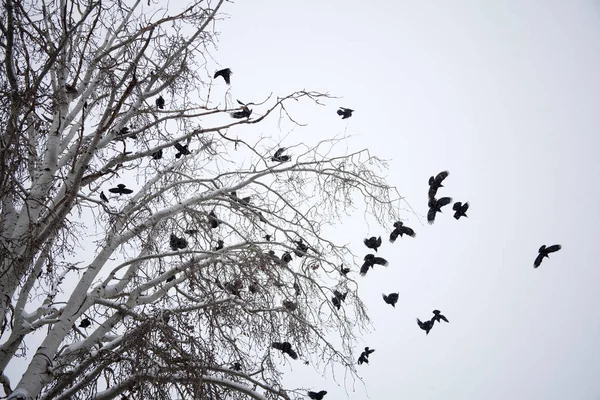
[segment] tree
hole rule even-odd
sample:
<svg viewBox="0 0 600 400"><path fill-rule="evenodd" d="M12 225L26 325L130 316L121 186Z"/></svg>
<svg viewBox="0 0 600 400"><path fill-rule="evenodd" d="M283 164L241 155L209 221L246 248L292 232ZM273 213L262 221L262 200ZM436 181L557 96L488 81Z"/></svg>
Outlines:
<svg viewBox="0 0 600 400"><path fill-rule="evenodd" d="M278 147L264 148L263 141L232 139L228 132L252 127L277 113L293 122L285 105L291 100L308 100L320 105L329 95L304 90L254 104L218 103L211 96L212 85L201 68L214 38L214 27L224 1L196 2L178 11L157 9L148 2L97 1L47 2L5 0L0 26L6 59L2 76L0 206L1 382L10 398L213 398L291 398L282 386L278 365L284 353L272 347L272 342L289 342L302 360L341 364L354 373L353 343L369 318L355 293L356 282L339 274L340 263L353 264L353 253L324 233L324 227L340 218L359 200L379 223L397 219L397 192L377 174L386 165L365 150L334 156L339 139L326 140L313 146L297 145L291 158L272 157ZM20 380L11 384L5 372L10 362L25 354L28 363ZM332 306L333 288L351 291L339 311ZM25 351L28 338L45 332L35 351ZM247 111L254 107L254 114L230 117L231 112Z"/></svg>

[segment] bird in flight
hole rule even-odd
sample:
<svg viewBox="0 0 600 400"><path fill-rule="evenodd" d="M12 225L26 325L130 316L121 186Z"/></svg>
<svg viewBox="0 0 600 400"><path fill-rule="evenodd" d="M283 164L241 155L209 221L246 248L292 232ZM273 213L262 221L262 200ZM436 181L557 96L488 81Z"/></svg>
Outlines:
<svg viewBox="0 0 600 400"><path fill-rule="evenodd" d="M162 158L163 154L163 150L161 149L160 149L152 154L152 158L155 160L158 160Z"/></svg>
<svg viewBox="0 0 600 400"><path fill-rule="evenodd" d="M332 298L332 302L335 307L339 310L341 306L341 302L345 302L345 298L346 298L348 292L343 293L343 294L337 290L335 290L333 291L334 297Z"/></svg>
<svg viewBox="0 0 600 400"><path fill-rule="evenodd" d="M441 208L451 203L452 199L449 197L443 197L439 199L430 198L428 203L429 209L427 216L427 220L429 224L433 224L435 220L436 213L441 212Z"/></svg>
<svg viewBox="0 0 600 400"><path fill-rule="evenodd" d="M187 243L186 239L182 237L182 238L177 237L175 234L171 233L170 238L169 244L172 250L175 251L179 249L184 249L187 247Z"/></svg>
<svg viewBox="0 0 600 400"><path fill-rule="evenodd" d="M216 71L213 77L215 79L219 77L220 76L222 77L227 85L230 85L230 78L232 74L232 72L230 68L227 68L223 69Z"/></svg>
<svg viewBox="0 0 600 400"><path fill-rule="evenodd" d="M188 155L192 153L188 150L189 142L185 145L181 145L181 144L176 142L175 144L174 142L174 146L178 151L178 153L174 156L178 159L182 156Z"/></svg>
<svg viewBox="0 0 600 400"><path fill-rule="evenodd" d="M323 398L327 393L327 391L323 390L322 390L318 392L308 391L308 395L311 399L316 400L322 400Z"/></svg>
<svg viewBox="0 0 600 400"><path fill-rule="evenodd" d="M124 194L130 194L134 191L130 189L127 189L125 184L118 184L116 188L111 188L107 190L112 193L121 195Z"/></svg>
<svg viewBox="0 0 600 400"><path fill-rule="evenodd" d="M107 197L106 196L102 190L100 194L100 199L104 202L108 203L109 201Z"/></svg>
<svg viewBox="0 0 600 400"><path fill-rule="evenodd" d="M365 347L365 349L361 354L358 360L358 364L360 365L364 363L369 363L368 359L370 354L371 354L376 350L372 349L369 349L369 347Z"/></svg>
<svg viewBox="0 0 600 400"><path fill-rule="evenodd" d="M417 322L420 328L426 332L426 335L428 335L429 331L432 329L434 322L433 320L428 320L424 322L420 321L417 317Z"/></svg>
<svg viewBox="0 0 600 400"><path fill-rule="evenodd" d="M232 118L239 119L245 118L249 118L252 113L252 109L251 109L245 104L238 100L236 101L242 106L242 110L240 111L233 112L230 114Z"/></svg>
<svg viewBox="0 0 600 400"><path fill-rule="evenodd" d="M549 253L552 253L557 251L561 249L562 247L561 245L558 244L547 247L543 245L539 248L538 253L539 253L534 262L534 268L538 268L545 257L549 257Z"/></svg>
<svg viewBox="0 0 600 400"><path fill-rule="evenodd" d="M337 110L337 114L343 117L342 118L342 119L346 119L351 117L354 110L347 108L341 107Z"/></svg>
<svg viewBox="0 0 600 400"><path fill-rule="evenodd" d="M288 354L294 360L298 358L297 354L293 349L290 343L288 342L272 342L272 347L283 352L284 354Z"/></svg>
<svg viewBox="0 0 600 400"><path fill-rule="evenodd" d="M364 243L367 247L376 251L377 252L382 243L381 236L377 237L374 236L367 239L367 238L364 239Z"/></svg>
<svg viewBox="0 0 600 400"><path fill-rule="evenodd" d="M399 298L399 293L391 293L388 295L382 294L384 302L391 305L395 308L395 304L396 304Z"/></svg>
<svg viewBox="0 0 600 400"><path fill-rule="evenodd" d="M389 265L388 261L381 257L377 257L372 254L367 254L364 258L364 262L361 268L360 273L361 276L365 276L369 269L370 268L371 268L376 264L380 265L387 266Z"/></svg>
<svg viewBox="0 0 600 400"><path fill-rule="evenodd" d="M444 187L442 183L446 178L449 174L449 172L447 171L442 171L434 177L435 176L431 176L429 179L429 188L428 197L431 199L435 198L437 191L440 187Z"/></svg>
<svg viewBox="0 0 600 400"><path fill-rule="evenodd" d="M439 310L433 310L433 312L434 316L432 317L431 321L440 323L442 320L448 323L449 323L448 319L443 315L441 313Z"/></svg>
<svg viewBox="0 0 600 400"><path fill-rule="evenodd" d="M165 103L165 101L163 97L161 96L159 96L156 100L155 102L158 109L164 109Z"/></svg>
<svg viewBox="0 0 600 400"><path fill-rule="evenodd" d="M468 202L463 203L459 202L455 202L453 206L453 210L455 211L454 216L454 218L458 220L461 217L469 217L466 215L467 209L468 211L469 206Z"/></svg>
<svg viewBox="0 0 600 400"><path fill-rule="evenodd" d="M271 158L271 161L280 163L287 162L291 160L291 156L287 155L283 155L286 149L284 148L279 148L274 154Z"/></svg>
<svg viewBox="0 0 600 400"><path fill-rule="evenodd" d="M402 221L398 221L394 223L394 230L390 233L390 237L389 239L391 243L394 243L398 236L403 237L406 233L406 235L414 238L416 234L412 228L405 226L404 225Z"/></svg>

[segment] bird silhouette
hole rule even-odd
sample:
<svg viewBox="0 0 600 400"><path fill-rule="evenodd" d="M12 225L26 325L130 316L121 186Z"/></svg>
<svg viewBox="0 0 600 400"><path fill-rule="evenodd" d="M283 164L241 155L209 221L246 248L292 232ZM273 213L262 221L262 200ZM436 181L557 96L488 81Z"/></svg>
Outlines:
<svg viewBox="0 0 600 400"><path fill-rule="evenodd" d="M242 110L240 111L233 112L230 114L232 118L239 119L245 118L249 118L250 117L252 113L252 109L251 109L245 104L238 100L236 101L242 106Z"/></svg>
<svg viewBox="0 0 600 400"><path fill-rule="evenodd" d="M350 272L350 268L344 268L343 264L341 264L340 267L340 271L341 275L344 275L345 276Z"/></svg>
<svg viewBox="0 0 600 400"><path fill-rule="evenodd" d="M452 199L449 197L443 197L439 199L430 198L428 203L429 209L427 216L427 220L429 224L433 224L435 220L436 213L442 212L441 208L451 203Z"/></svg>
<svg viewBox="0 0 600 400"><path fill-rule="evenodd" d="M365 347L365 349L361 354L359 358L358 363L360 365L363 363L369 363L368 359L369 359L370 354L372 354L375 350L368 347Z"/></svg>
<svg viewBox="0 0 600 400"><path fill-rule="evenodd" d="M169 243L172 250L175 251L179 249L183 249L187 247L187 243L186 239L182 237L182 238L177 237L175 234L171 233Z"/></svg>
<svg viewBox="0 0 600 400"><path fill-rule="evenodd" d="M243 289L243 283L241 279L234 279L236 280L230 282L226 282L223 286L223 289L231 294L241 298L241 294L240 290Z"/></svg>
<svg viewBox="0 0 600 400"><path fill-rule="evenodd" d="M189 144L189 143L185 145L181 145L181 144L176 142L175 144L174 142L174 146L178 151L178 153L176 153L175 157L178 159L183 156L185 156L191 154L191 153L188 148Z"/></svg>
<svg viewBox="0 0 600 400"><path fill-rule="evenodd" d="M463 203L459 202L455 202L453 206L453 210L455 211L454 216L454 218L458 220L461 217L469 217L466 215L467 209L468 211L469 206L468 202Z"/></svg>
<svg viewBox="0 0 600 400"><path fill-rule="evenodd" d="M271 161L276 162L283 163L291 160L291 157L288 155L283 155L286 149L284 148L279 148L274 154L271 158Z"/></svg>
<svg viewBox="0 0 600 400"><path fill-rule="evenodd" d="M367 247L376 251L377 252L382 243L381 236L377 237L374 236L367 239L367 238L364 239L364 243Z"/></svg>
<svg viewBox="0 0 600 400"><path fill-rule="evenodd" d="M297 257L301 257L305 256L309 248L303 241L303 239L299 239L301 240L296 240L292 241L296 244L296 250L295 248L294 253Z"/></svg>
<svg viewBox="0 0 600 400"><path fill-rule="evenodd" d="M269 234L268 234L263 237L266 241L271 241L272 236Z"/></svg>
<svg viewBox="0 0 600 400"><path fill-rule="evenodd" d="M390 233L390 237L389 239L391 243L394 243L398 236L403 237L403 235L406 235L415 238L416 234L412 228L405 226L404 225L402 221L398 221L394 223L394 230Z"/></svg>
<svg viewBox="0 0 600 400"><path fill-rule="evenodd" d="M232 370L237 371L241 371L242 368L241 363L237 362L234 362L231 367Z"/></svg>
<svg viewBox="0 0 600 400"><path fill-rule="evenodd" d="M287 300L283 300L282 305L283 303L284 308L291 312L295 311L297 309L297 305L295 302L285 299Z"/></svg>
<svg viewBox="0 0 600 400"><path fill-rule="evenodd" d="M168 283L176 279L176 275L175 274L171 276L166 279L167 284Z"/></svg>
<svg viewBox="0 0 600 400"><path fill-rule="evenodd" d="M323 398L327 393L327 391L323 390L322 390L318 392L308 391L308 395L311 399L316 400L322 400Z"/></svg>
<svg viewBox="0 0 600 400"><path fill-rule="evenodd" d="M365 276L369 269L370 268L371 268L376 264L386 266L390 265L389 264L384 258L374 256L373 254L367 254L364 258L364 262L362 266L360 271L360 275Z"/></svg>
<svg viewBox="0 0 600 400"><path fill-rule="evenodd" d="M124 194L130 194L134 191L130 189L127 189L125 184L118 184L116 188L112 188L108 189L109 192L121 195Z"/></svg>
<svg viewBox="0 0 600 400"><path fill-rule="evenodd" d="M155 160L158 160L162 158L163 154L163 150L161 149L160 149L152 154L152 158Z"/></svg>
<svg viewBox="0 0 600 400"><path fill-rule="evenodd" d="M298 358L297 354L293 349L290 343L288 342L272 342L272 347L283 352L284 354L288 354L294 360Z"/></svg>
<svg viewBox="0 0 600 400"><path fill-rule="evenodd" d="M119 136L122 138L115 138L115 140L122 140L123 138L124 137L134 139L134 140L137 139L137 135L135 134L130 134L130 128L126 127L123 127L118 131L117 136Z"/></svg>
<svg viewBox="0 0 600 400"><path fill-rule="evenodd" d="M221 223L221 222L217 217L213 209L208 215L208 219L209 225L211 229L216 229Z"/></svg>
<svg viewBox="0 0 600 400"><path fill-rule="evenodd" d="M435 176L431 176L429 179L429 188L428 197L431 199L435 198L438 189L442 187L444 187L442 183L446 178L449 174L449 172L447 171L442 171L434 177Z"/></svg>
<svg viewBox="0 0 600 400"><path fill-rule="evenodd" d="M91 321L87 318L83 318L85 319L82 319L79 325L79 327L84 328L89 328L87 327L91 326Z"/></svg>
<svg viewBox="0 0 600 400"><path fill-rule="evenodd" d="M106 196L102 190L100 194L100 199L104 202L108 203L109 201L107 197Z"/></svg>
<svg viewBox="0 0 600 400"><path fill-rule="evenodd" d="M382 294L384 302L391 305L395 308L395 304L396 304L399 298L399 293L391 293L388 295Z"/></svg>
<svg viewBox="0 0 600 400"><path fill-rule="evenodd" d="M165 102L165 101L163 97L161 96L159 96L155 101L157 108L162 110L163 108L164 110Z"/></svg>
<svg viewBox="0 0 600 400"><path fill-rule="evenodd" d="M339 310L341 306L341 302L345 302L346 297L348 292L343 293L343 294L337 290L335 290L333 291L334 297L332 298L332 302L335 307Z"/></svg>
<svg viewBox="0 0 600 400"><path fill-rule="evenodd" d="M342 118L342 119L346 119L351 117L354 110L342 107L341 107L337 110L337 114L343 117Z"/></svg>
<svg viewBox="0 0 600 400"><path fill-rule="evenodd" d="M282 254L281 260L286 264L292 261L292 257L290 253L288 252L286 252Z"/></svg>
<svg viewBox="0 0 600 400"><path fill-rule="evenodd" d="M426 332L426 335L428 335L429 331L432 329L434 322L433 320L428 320L424 322L420 321L417 317L417 322L420 328Z"/></svg>
<svg viewBox="0 0 600 400"><path fill-rule="evenodd" d="M217 241L217 245L214 249L214 251L218 251L222 249L223 249L224 245L224 241L220 239Z"/></svg>
<svg viewBox="0 0 600 400"><path fill-rule="evenodd" d="M439 324L442 320L448 323L449 323L448 319L443 315L441 313L439 310L433 310L434 318L433 316L431 320L434 322L438 322Z"/></svg>
<svg viewBox="0 0 600 400"><path fill-rule="evenodd" d="M534 268L538 268L545 257L549 257L549 253L552 253L557 251L561 249L562 247L561 245L558 244L547 247L543 245L539 248L538 253L539 253L534 262Z"/></svg>
<svg viewBox="0 0 600 400"><path fill-rule="evenodd" d="M223 77L224 80L227 85L230 85L230 78L232 74L232 72L230 68L226 68L224 69L223 69L216 71L213 77L215 79L219 77L219 76Z"/></svg>

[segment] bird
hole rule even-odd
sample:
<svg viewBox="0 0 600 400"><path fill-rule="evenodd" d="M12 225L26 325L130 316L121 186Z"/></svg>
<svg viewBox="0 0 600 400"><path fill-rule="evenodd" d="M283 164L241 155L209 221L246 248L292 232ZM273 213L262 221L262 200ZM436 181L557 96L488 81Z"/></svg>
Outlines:
<svg viewBox="0 0 600 400"><path fill-rule="evenodd" d="M127 189L125 184L118 184L117 187L108 189L109 192L121 195L124 194L130 194L134 191L130 189Z"/></svg>
<svg viewBox="0 0 600 400"><path fill-rule="evenodd" d="M294 250L294 254L298 257L303 257L307 252L309 248L303 241L303 238L299 240L292 241L296 244L296 249Z"/></svg>
<svg viewBox="0 0 600 400"><path fill-rule="evenodd" d="M318 392L308 391L308 395L311 399L316 400L322 400L323 398L327 393L327 391L323 390L322 390Z"/></svg>
<svg viewBox="0 0 600 400"><path fill-rule="evenodd" d="M361 268L360 273L361 276L365 276L369 269L370 268L374 266L376 264L380 265L387 266L389 265L388 261L383 258L379 257L376 257L372 254L367 254L364 258L364 262Z"/></svg>
<svg viewBox="0 0 600 400"><path fill-rule="evenodd" d="M226 68L224 69L223 69L216 71L213 77L215 79L219 77L219 76L223 77L224 80L227 85L230 85L230 78L232 74L232 72L230 68Z"/></svg>
<svg viewBox="0 0 600 400"><path fill-rule="evenodd" d="M102 190L100 194L100 199L104 202L108 203L109 201L107 197L106 196Z"/></svg>
<svg viewBox="0 0 600 400"><path fill-rule="evenodd" d="M341 302L344 302L348 292L343 293L343 294L337 290L335 290L333 291L334 297L332 298L332 302L335 307L339 310L341 307Z"/></svg>
<svg viewBox="0 0 600 400"><path fill-rule="evenodd" d="M461 217L468 217L465 212L468 210L469 206L468 202L463 203L459 202L455 202L453 206L453 210L455 211L454 216L454 218L458 220Z"/></svg>
<svg viewBox="0 0 600 400"><path fill-rule="evenodd" d="M174 146L178 151L178 153L174 156L178 159L182 156L188 155L192 153L188 150L189 143L185 145L181 145L181 144L176 142L175 144L174 142Z"/></svg>
<svg viewBox="0 0 600 400"><path fill-rule="evenodd" d="M420 328L426 332L426 335L428 335L429 331L432 329L434 322L433 320L428 320L424 322L420 321L417 317L417 322Z"/></svg>
<svg viewBox="0 0 600 400"><path fill-rule="evenodd" d="M292 257L290 253L288 252L286 252L282 254L281 260L286 264L292 261Z"/></svg>
<svg viewBox="0 0 600 400"><path fill-rule="evenodd" d="M439 310L433 310L434 317L432 317L431 321L440 323L442 320L448 323L450 322L448 320L444 315L443 316Z"/></svg>
<svg viewBox="0 0 600 400"><path fill-rule="evenodd" d="M240 363L238 362L234 362L231 367L232 370L237 371L241 371L242 367Z"/></svg>
<svg viewBox="0 0 600 400"><path fill-rule="evenodd" d="M367 247L372 249L376 251L377 252L382 243L381 236L377 237L374 236L367 239L367 238L364 239L364 243Z"/></svg>
<svg viewBox="0 0 600 400"><path fill-rule="evenodd" d="M157 108L162 110L163 108L164 110L165 102L165 101L163 97L161 96L159 96L155 101Z"/></svg>
<svg viewBox="0 0 600 400"><path fill-rule="evenodd" d="M354 110L347 108L341 107L337 110L337 114L343 117L342 118L342 119L346 119L351 117Z"/></svg>
<svg viewBox="0 0 600 400"><path fill-rule="evenodd" d="M162 149L159 149L159 150L153 153L152 155L152 159L157 160L161 159L163 155L163 153Z"/></svg>
<svg viewBox="0 0 600 400"><path fill-rule="evenodd" d="M169 244L172 250L175 251L179 249L183 249L187 247L187 242L184 238L180 238L175 235L175 234L171 233L170 238Z"/></svg>
<svg viewBox="0 0 600 400"><path fill-rule="evenodd" d="M388 295L382 294L384 302L391 305L395 308L395 304L396 304L399 298L399 293L391 293Z"/></svg>
<svg viewBox="0 0 600 400"><path fill-rule="evenodd" d="M344 275L345 276L350 272L350 268L344 268L343 264L341 264L340 267L340 271L341 275Z"/></svg>
<svg viewBox="0 0 600 400"><path fill-rule="evenodd" d="M389 242L394 243L398 236L403 237L406 233L406 235L414 238L416 234L412 228L405 226L404 225L402 221L398 221L394 223L394 229L390 234Z"/></svg>
<svg viewBox="0 0 600 400"><path fill-rule="evenodd" d="M249 118L252 113L252 110L245 104L238 100L236 101L242 106L242 110L240 111L233 112L230 114L232 118L239 119L245 118Z"/></svg>
<svg viewBox="0 0 600 400"><path fill-rule="evenodd" d="M218 251L222 249L223 249L224 245L224 241L220 239L217 241L217 245L214 249L214 251Z"/></svg>
<svg viewBox="0 0 600 400"><path fill-rule="evenodd" d="M360 365L363 363L369 363L368 359L370 354L371 354L376 350L372 349L369 349L369 347L365 347L365 349L361 354L358 360L358 364Z"/></svg>
<svg viewBox="0 0 600 400"><path fill-rule="evenodd" d="M291 312L296 310L297 309L297 305L295 302L285 299L287 300L283 300L282 305L283 303L284 308Z"/></svg>
<svg viewBox="0 0 600 400"><path fill-rule="evenodd" d="M283 155L283 153L287 149L283 148L279 148L274 154L271 158L271 161L276 162L283 163L291 160L291 156L287 155Z"/></svg>
<svg viewBox="0 0 600 400"><path fill-rule="evenodd" d="M293 349L290 343L288 342L272 342L272 347L283 352L284 354L288 354L294 360L298 358L297 354Z"/></svg>
<svg viewBox="0 0 600 400"><path fill-rule="evenodd" d="M221 223L217 217L213 209L208 215L208 221L211 229L214 229L218 227Z"/></svg>
<svg viewBox="0 0 600 400"><path fill-rule="evenodd" d="M240 290L243 289L243 283L241 279L235 279L235 280L231 282L227 282L223 285L223 289L232 294L236 296L241 298L241 295Z"/></svg>
<svg viewBox="0 0 600 400"><path fill-rule="evenodd" d="M534 268L538 268L545 257L549 257L549 253L552 253L557 251L561 249L562 247L561 245L558 244L547 247L543 245L539 248L538 253L539 253L534 262Z"/></svg>
<svg viewBox="0 0 600 400"><path fill-rule="evenodd" d="M171 276L166 279L167 284L168 283L176 279L176 275L175 274Z"/></svg>
<svg viewBox="0 0 600 400"><path fill-rule="evenodd" d="M433 224L435 220L436 213L439 212L441 213L441 207L445 206L451 203L452 199L449 197L443 197L439 199L430 198L428 203L429 209L427 216L427 220L429 224Z"/></svg>
<svg viewBox="0 0 600 400"><path fill-rule="evenodd" d="M87 318L83 318L85 319L82 319L79 325L79 327L84 328L89 328L87 327L91 326L91 321Z"/></svg>
<svg viewBox="0 0 600 400"><path fill-rule="evenodd" d="M268 234L263 237L266 241L271 241L272 236L269 234Z"/></svg>
<svg viewBox="0 0 600 400"><path fill-rule="evenodd" d="M441 184L448 175L449 175L449 171L443 171L434 176L436 177L432 176L429 179L429 188L428 197L431 199L435 198L437 191L440 187L445 187Z"/></svg>

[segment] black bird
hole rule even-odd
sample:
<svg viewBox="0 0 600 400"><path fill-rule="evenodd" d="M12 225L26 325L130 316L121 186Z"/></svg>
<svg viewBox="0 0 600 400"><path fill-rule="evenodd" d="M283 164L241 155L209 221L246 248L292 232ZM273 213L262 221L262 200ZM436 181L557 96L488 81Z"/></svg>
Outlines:
<svg viewBox="0 0 600 400"><path fill-rule="evenodd" d="M549 257L549 253L552 253L557 251L561 249L561 245L557 244L547 247L544 245L541 246L538 251L539 253L534 262L534 268L538 268L545 257Z"/></svg>
<svg viewBox="0 0 600 400"><path fill-rule="evenodd" d="M221 223L217 217L213 209L208 215L208 221L211 229L214 229L218 227Z"/></svg>
<svg viewBox="0 0 600 400"><path fill-rule="evenodd" d="M232 282L227 282L223 285L223 289L232 294L236 296L241 298L241 295L240 290L243 289L243 283L241 279L237 279Z"/></svg>
<svg viewBox="0 0 600 400"><path fill-rule="evenodd" d="M137 135L133 134L133 135L128 136L130 134L130 130L129 128L125 126L126 127L121 128L117 134L119 136L127 136L127 139L128 138L137 139ZM116 140L119 140L117 137Z"/></svg>
<svg viewBox="0 0 600 400"><path fill-rule="evenodd" d="M158 97L155 102L158 109L164 109L165 103L165 101L163 97L161 96Z"/></svg>
<svg viewBox="0 0 600 400"><path fill-rule="evenodd" d="M283 155L283 152L287 149L283 148L279 148L271 158L271 161L281 163L286 162L291 160L291 156L287 155Z"/></svg>
<svg viewBox="0 0 600 400"><path fill-rule="evenodd" d="M387 266L389 265L388 261L383 258L379 257L376 257L372 254L367 254L364 258L364 263L361 268L360 273L360 275L365 276L369 269L370 268L374 266L376 264L380 265Z"/></svg>
<svg viewBox="0 0 600 400"><path fill-rule="evenodd" d="M377 252L378 248L380 247L382 243L381 236L379 237L378 238L373 236L367 239L365 237L364 242L364 243L366 246L367 247L373 249Z"/></svg>
<svg viewBox="0 0 600 400"><path fill-rule="evenodd" d="M432 199L436 197L437 191L440 187L445 187L441 184L448 175L449 175L449 171L443 171L436 175L435 177L431 176L429 179L429 186L430 186L428 194L429 198Z"/></svg>
<svg viewBox="0 0 600 400"><path fill-rule="evenodd" d="M341 306L341 301L337 297L333 297L332 299L332 303L334 307L338 310L340 310Z"/></svg>
<svg viewBox="0 0 600 400"><path fill-rule="evenodd" d="M395 304L396 304L399 298L399 293L392 293L388 295L382 294L384 302L391 305L395 308Z"/></svg>
<svg viewBox="0 0 600 400"><path fill-rule="evenodd" d="M281 342L283 343L277 342L272 342L272 347L283 352L284 353L289 355L294 360L298 358L298 357L297 353L293 350L291 344L288 342Z"/></svg>
<svg viewBox="0 0 600 400"><path fill-rule="evenodd" d="M298 257L303 257L307 252L309 248L308 245L304 244L302 239L293 241L296 245L296 249L294 251L295 255Z"/></svg>
<svg viewBox="0 0 600 400"><path fill-rule="evenodd" d="M167 284L168 283L176 279L176 275L175 274L171 276L166 279Z"/></svg>
<svg viewBox="0 0 600 400"><path fill-rule="evenodd" d="M295 311L297 309L297 305L295 302L288 300L283 300L282 305L283 303L284 308L291 312Z"/></svg>
<svg viewBox="0 0 600 400"><path fill-rule="evenodd" d="M231 369L235 371L241 371L242 367L240 363L238 362L234 362L232 365Z"/></svg>
<svg viewBox="0 0 600 400"><path fill-rule="evenodd" d="M121 195L124 194L130 194L134 191L130 189L127 189L125 184L118 184L116 188L112 188L108 189L109 192Z"/></svg>
<svg viewBox="0 0 600 400"><path fill-rule="evenodd" d="M172 250L175 251L179 249L183 249L187 247L187 242L185 238L178 238L175 234L171 233L169 243Z"/></svg>
<svg viewBox="0 0 600 400"><path fill-rule="evenodd" d="M223 249L224 245L224 241L220 239L217 241L217 245L214 249L214 251L218 251L222 249Z"/></svg>
<svg viewBox="0 0 600 400"><path fill-rule="evenodd" d="M341 264L340 267L340 273L345 276L350 272L350 268L344 268L343 264Z"/></svg>
<svg viewBox="0 0 600 400"><path fill-rule="evenodd" d="M449 197L443 197L439 199L430 198L428 203L429 209L427 216L428 223L433 224L435 220L436 214L438 212L442 213L441 207L445 206L451 203L452 199Z"/></svg>
<svg viewBox="0 0 600 400"><path fill-rule="evenodd" d="M453 206L453 210L455 211L454 216L454 218L458 220L461 217L468 217L465 212L468 210L469 206L468 202L463 203L459 202L455 202Z"/></svg>
<svg viewBox="0 0 600 400"><path fill-rule="evenodd" d="M159 149L159 150L155 152L152 154L152 158L155 160L158 160L162 158L163 154L163 153L162 149Z"/></svg>
<svg viewBox="0 0 600 400"><path fill-rule="evenodd" d="M361 354L359 358L358 363L360 365L363 363L369 363L368 359L370 354L371 354L376 350L372 349L369 349L369 347L365 347L365 349Z"/></svg>
<svg viewBox="0 0 600 400"><path fill-rule="evenodd" d="M341 107L337 110L337 114L343 117L342 118L342 119L346 119L351 117L354 110L342 107Z"/></svg>
<svg viewBox="0 0 600 400"><path fill-rule="evenodd" d="M174 147L178 150L178 153L174 156L178 159L182 156L188 155L192 153L188 150L189 143L185 145L181 145L180 143L174 143Z"/></svg>
<svg viewBox="0 0 600 400"><path fill-rule="evenodd" d="M341 306L341 302L345 302L345 298L346 298L348 292L343 293L343 294L337 290L335 290L333 291L334 297L332 298L332 302L335 307L339 310Z"/></svg>
<svg viewBox="0 0 600 400"><path fill-rule="evenodd" d="M432 317L431 321L440 323L442 320L448 323L450 322L448 320L444 315L443 316L439 310L433 310L434 317Z"/></svg>
<svg viewBox="0 0 600 400"><path fill-rule="evenodd" d="M219 77L219 76L223 77L224 80L227 85L230 85L230 78L232 74L232 72L230 68L226 68L221 70L216 71L213 78L215 79Z"/></svg>
<svg viewBox="0 0 600 400"><path fill-rule="evenodd" d="M271 241L272 236L269 234L268 234L264 236L264 239L267 241Z"/></svg>
<svg viewBox="0 0 600 400"><path fill-rule="evenodd" d="M101 191L100 196L101 200L104 202L108 203L109 201L107 197L105 195L103 191Z"/></svg>
<svg viewBox="0 0 600 400"><path fill-rule="evenodd" d="M323 398L327 393L327 391L323 390L322 390L318 392L308 391L308 395L311 399L316 400L322 400Z"/></svg>
<svg viewBox="0 0 600 400"><path fill-rule="evenodd" d="M286 264L292 261L292 257L290 253L288 252L286 252L282 254L281 260Z"/></svg>
<svg viewBox="0 0 600 400"><path fill-rule="evenodd" d="M405 226L404 225L402 221L398 221L394 223L394 227L395 229L390 233L390 237L389 239L391 243L394 243L398 236L403 237L406 233L406 235L414 238L416 234L412 228Z"/></svg>
<svg viewBox="0 0 600 400"><path fill-rule="evenodd" d="M420 321L417 317L417 322L420 328L426 332L426 335L428 335L429 331L432 329L434 322L433 320L428 320L424 322Z"/></svg>
<svg viewBox="0 0 600 400"><path fill-rule="evenodd" d="M89 328L87 327L91 326L91 321L87 318L83 318L85 319L82 319L79 325L79 327L84 328Z"/></svg>
<svg viewBox="0 0 600 400"><path fill-rule="evenodd" d="M230 114L232 118L239 119L245 118L249 118L252 113L252 109L251 109L245 104L237 100L238 103L242 106L242 110L240 111L233 112Z"/></svg>

